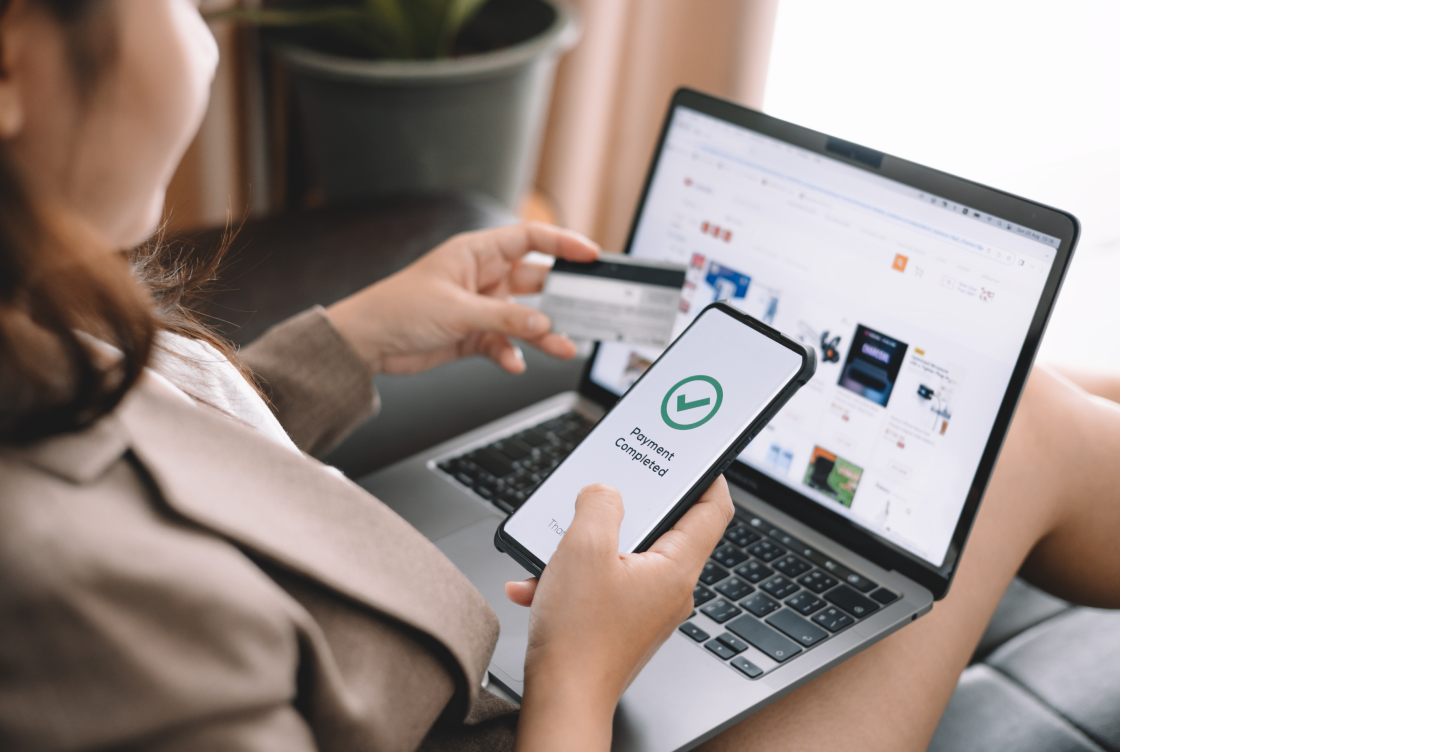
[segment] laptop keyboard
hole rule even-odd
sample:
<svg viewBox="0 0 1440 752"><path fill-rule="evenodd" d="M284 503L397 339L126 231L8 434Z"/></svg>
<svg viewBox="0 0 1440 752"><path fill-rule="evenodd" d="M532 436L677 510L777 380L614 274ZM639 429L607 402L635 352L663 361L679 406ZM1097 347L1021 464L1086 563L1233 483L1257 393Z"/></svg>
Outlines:
<svg viewBox="0 0 1440 752"><path fill-rule="evenodd" d="M706 564L694 591L695 613L678 630L718 658L753 680L766 672L744 654L753 649L782 664L891 604L900 597L835 561L770 523L737 506L735 517Z"/></svg>
<svg viewBox="0 0 1440 752"><path fill-rule="evenodd" d="M744 654L753 649L781 665L896 601L900 597L826 556L790 534L737 506L735 517L705 565L693 593L695 612L678 630L716 657L753 680L766 672ZM569 412L469 452L437 463L438 468L509 514L513 512L593 428L594 423L576 412Z"/></svg>
<svg viewBox="0 0 1440 752"><path fill-rule="evenodd" d="M447 459L437 464L438 468L506 512L512 513L577 445L589 432L594 424L576 412L569 412L464 454Z"/></svg>

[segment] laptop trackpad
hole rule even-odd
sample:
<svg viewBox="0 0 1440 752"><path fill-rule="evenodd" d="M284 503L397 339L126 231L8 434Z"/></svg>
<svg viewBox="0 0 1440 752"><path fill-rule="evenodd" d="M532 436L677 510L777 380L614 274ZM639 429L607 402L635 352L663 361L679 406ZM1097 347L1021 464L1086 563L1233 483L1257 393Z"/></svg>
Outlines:
<svg viewBox="0 0 1440 752"><path fill-rule="evenodd" d="M486 599L499 618L500 633L491 665L491 670L498 669L509 677L509 684L516 689L523 680L523 670L528 631L529 609L512 604L504 594L504 582L525 579L531 576L509 556L497 550L494 543L495 530L506 518L491 516L437 540L435 544L460 570Z"/></svg>

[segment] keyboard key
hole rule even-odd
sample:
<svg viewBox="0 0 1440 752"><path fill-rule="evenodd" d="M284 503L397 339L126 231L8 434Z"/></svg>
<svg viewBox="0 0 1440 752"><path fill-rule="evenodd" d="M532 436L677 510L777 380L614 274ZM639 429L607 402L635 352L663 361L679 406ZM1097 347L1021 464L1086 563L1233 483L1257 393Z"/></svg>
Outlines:
<svg viewBox="0 0 1440 752"><path fill-rule="evenodd" d="M493 446L501 453L513 461L517 461L530 456L533 450L531 446L518 438L512 437Z"/></svg>
<svg viewBox="0 0 1440 752"><path fill-rule="evenodd" d="M832 559L827 555L812 548L804 547L798 551L804 557L838 579L848 583L863 592L874 588L875 584L842 564Z"/></svg>
<svg viewBox="0 0 1440 752"><path fill-rule="evenodd" d="M805 647L809 647L828 637L827 632L822 628L789 610L785 610L767 619L766 623L774 627L790 638Z"/></svg>
<svg viewBox="0 0 1440 752"><path fill-rule="evenodd" d="M757 561L752 560L744 563L734 569L733 573L753 583L757 583L774 574L774 571Z"/></svg>
<svg viewBox="0 0 1440 752"><path fill-rule="evenodd" d="M742 548L750 546L761 539L761 535L747 525L740 524L732 527L725 533L725 539Z"/></svg>
<svg viewBox="0 0 1440 752"><path fill-rule="evenodd" d="M771 565L776 569L788 576L794 578L811 569L811 565L807 563L798 557L792 554L788 554Z"/></svg>
<svg viewBox="0 0 1440 752"><path fill-rule="evenodd" d="M700 582L706 585L713 585L728 576L728 571L722 567L712 562L707 562L705 565L699 578Z"/></svg>
<svg viewBox="0 0 1440 752"><path fill-rule="evenodd" d="M799 546L790 546L795 550L803 557L820 566L828 568L837 564L827 556L806 544L801 543Z"/></svg>
<svg viewBox="0 0 1440 752"><path fill-rule="evenodd" d="M856 619L862 619L880 608L878 604L844 584L825 594L825 599Z"/></svg>
<svg viewBox="0 0 1440 752"><path fill-rule="evenodd" d="M750 615L742 615L731 622L728 626L729 630L754 646L761 652L778 662L783 662L802 652L802 648L779 634Z"/></svg>
<svg viewBox="0 0 1440 752"><path fill-rule="evenodd" d="M760 518L744 510L737 508L736 513L736 517L745 521L758 531L766 535L770 534L772 530L775 530L774 526Z"/></svg>
<svg viewBox="0 0 1440 752"><path fill-rule="evenodd" d="M693 591L694 607L697 608L715 598L715 593L710 590L703 585L697 584Z"/></svg>
<svg viewBox="0 0 1440 752"><path fill-rule="evenodd" d="M883 605L887 605L899 598L896 594L884 587L869 594L871 598Z"/></svg>
<svg viewBox="0 0 1440 752"><path fill-rule="evenodd" d="M741 550L732 545L726 544L716 549L710 558L727 567L733 567L750 557Z"/></svg>
<svg viewBox="0 0 1440 752"><path fill-rule="evenodd" d="M535 447L541 447L551 443L551 439L547 432L537 427L533 427L520 433L519 437L527 443Z"/></svg>
<svg viewBox="0 0 1440 752"><path fill-rule="evenodd" d="M709 634L690 623L686 622L680 626L679 630L686 635L697 642L703 642L709 639Z"/></svg>
<svg viewBox="0 0 1440 752"><path fill-rule="evenodd" d="M731 577L715 587L715 590L726 597L732 600L738 600L754 592L754 588L742 580L736 577Z"/></svg>
<svg viewBox="0 0 1440 752"><path fill-rule="evenodd" d="M762 594L757 593L747 598L739 603L742 607L759 617L763 617L774 612L780 608L780 604L774 601Z"/></svg>
<svg viewBox="0 0 1440 752"><path fill-rule="evenodd" d="M767 540L763 540L747 549L748 553L760 561L768 563L785 552L783 548Z"/></svg>
<svg viewBox="0 0 1440 752"><path fill-rule="evenodd" d="M712 639L703 646L723 660L727 660L735 656L736 652L721 642L717 639Z"/></svg>
<svg viewBox="0 0 1440 752"><path fill-rule="evenodd" d="M809 615L825 604L824 601L811 593L802 591L796 595L786 600L784 603L804 615Z"/></svg>
<svg viewBox="0 0 1440 752"><path fill-rule="evenodd" d="M769 532L770 537L788 548L795 550L802 551L808 548L802 541L776 528L771 528Z"/></svg>
<svg viewBox="0 0 1440 752"><path fill-rule="evenodd" d="M731 634L727 632L719 635L716 639L728 647L737 654L742 653L748 649L748 644Z"/></svg>
<svg viewBox="0 0 1440 752"><path fill-rule="evenodd" d="M722 623L740 614L740 610L732 604L723 600L716 600L701 609L701 612L718 623Z"/></svg>
<svg viewBox="0 0 1440 752"><path fill-rule="evenodd" d="M799 586L788 580L783 577L777 575L764 583L759 587L764 591L777 598L784 598L799 590Z"/></svg>
<svg viewBox="0 0 1440 752"><path fill-rule="evenodd" d="M822 610L810 618L814 621L832 632L836 632L854 623L854 619L842 612L837 608L832 606Z"/></svg>
<svg viewBox="0 0 1440 752"><path fill-rule="evenodd" d="M838 584L838 580L821 571L816 570L807 573L798 578L799 584L816 593L820 593Z"/></svg>
<svg viewBox="0 0 1440 752"><path fill-rule="evenodd" d="M492 447L487 446L470 454L478 465L497 478L504 477L512 473L515 469L511 460Z"/></svg>
<svg viewBox="0 0 1440 752"><path fill-rule="evenodd" d="M737 657L730 663L751 679L757 678L763 674L762 670L750 661L743 657Z"/></svg>

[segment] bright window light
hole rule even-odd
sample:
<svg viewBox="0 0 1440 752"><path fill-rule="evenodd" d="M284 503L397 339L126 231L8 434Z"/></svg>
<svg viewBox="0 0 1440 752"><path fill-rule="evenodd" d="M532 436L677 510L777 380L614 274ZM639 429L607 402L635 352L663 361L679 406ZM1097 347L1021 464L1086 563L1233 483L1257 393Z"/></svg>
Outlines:
<svg viewBox="0 0 1440 752"><path fill-rule="evenodd" d="M780 0L764 107L773 115L1072 212L1081 219L1081 239L1042 350L1041 359L1092 369L1119 371L1120 140L1117 121L1116 10L1114 2L948 2L933 0L891 0L881 3L847 0Z"/></svg>

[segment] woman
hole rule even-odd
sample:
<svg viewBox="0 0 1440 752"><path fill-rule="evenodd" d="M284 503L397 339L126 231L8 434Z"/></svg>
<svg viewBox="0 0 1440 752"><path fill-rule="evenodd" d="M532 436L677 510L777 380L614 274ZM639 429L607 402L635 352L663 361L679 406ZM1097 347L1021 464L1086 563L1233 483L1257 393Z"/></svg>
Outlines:
<svg viewBox="0 0 1440 752"><path fill-rule="evenodd" d="M167 183L202 116L218 53L190 0L0 0L0 655L0 748L80 749L121 746L151 749L600 749L608 746L612 715L623 688L689 613L691 588L733 511L722 479L646 554L615 554L623 500L608 486L587 487L544 580L509 583L507 597L532 608L524 706L518 710L481 687L497 630L493 611L436 549L372 497L312 459L374 411L373 374L416 372L461 356L485 355L515 374L525 369L513 337L560 358L576 352L542 315L508 299L540 288L546 270L519 261L530 249L581 262L596 257L593 243L557 228L527 225L456 236L402 272L330 307L301 313L235 354L176 303L208 271L162 249L124 254L155 232ZM1118 406L1042 368L1032 376L949 596L923 618L720 736L714 748L922 748L1005 585L1022 566L1031 581L1081 603L1118 605Z"/></svg>

